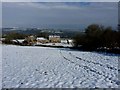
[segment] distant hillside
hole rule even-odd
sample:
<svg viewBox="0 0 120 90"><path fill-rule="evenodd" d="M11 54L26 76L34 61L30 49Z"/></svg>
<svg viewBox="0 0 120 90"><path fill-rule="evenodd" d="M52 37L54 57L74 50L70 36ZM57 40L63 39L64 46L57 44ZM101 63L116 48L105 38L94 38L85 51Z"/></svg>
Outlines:
<svg viewBox="0 0 120 90"><path fill-rule="evenodd" d="M34 29L20 30L21 29L16 30L12 30L12 28L5 28L3 29L2 30L2 34L3 36L8 34L12 32L23 34L28 35L38 35L39 36L41 34L54 35L59 35L64 38L72 38L75 34L80 33L82 33L78 30L64 30L58 29L60 30L48 29Z"/></svg>

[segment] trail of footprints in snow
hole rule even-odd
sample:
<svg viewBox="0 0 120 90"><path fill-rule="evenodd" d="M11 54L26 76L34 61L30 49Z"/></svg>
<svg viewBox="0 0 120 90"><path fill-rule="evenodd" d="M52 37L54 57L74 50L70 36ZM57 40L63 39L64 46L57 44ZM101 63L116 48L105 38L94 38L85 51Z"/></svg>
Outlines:
<svg viewBox="0 0 120 90"><path fill-rule="evenodd" d="M93 72L97 74L102 75L102 73L98 72L95 70L94 70L87 66L81 65L77 63L76 63L73 61L69 59L64 56L63 55L61 51L60 52L62 57L66 60L76 65L85 69L86 71L88 69Z"/></svg>
<svg viewBox="0 0 120 90"><path fill-rule="evenodd" d="M91 70L90 71L99 75L101 75L105 77L106 80L108 78L110 80L112 79L108 77L110 76L107 76L101 73L95 69L96 70L89 68L91 67L89 67L85 65L81 65L77 63L76 63L73 61L67 58L62 54L61 50L60 49L60 53L63 58L68 61L80 67L81 67L87 71L87 70ZM82 59L82 58L79 59L80 60L87 61ZM97 64L94 62L88 62L91 63ZM117 83L116 82L116 81L113 80L113 82ZM77 59L79 58L75 58ZM100 63L100 65L101 65L101 64ZM103 65L102 64L102 66L103 66Z"/></svg>
<svg viewBox="0 0 120 90"><path fill-rule="evenodd" d="M103 67L107 67L109 69L113 70L117 70L117 69L107 64L106 63L107 66L104 65L100 63L98 63L91 61L83 59L74 55L70 52L68 53L75 58L86 62L95 64Z"/></svg>

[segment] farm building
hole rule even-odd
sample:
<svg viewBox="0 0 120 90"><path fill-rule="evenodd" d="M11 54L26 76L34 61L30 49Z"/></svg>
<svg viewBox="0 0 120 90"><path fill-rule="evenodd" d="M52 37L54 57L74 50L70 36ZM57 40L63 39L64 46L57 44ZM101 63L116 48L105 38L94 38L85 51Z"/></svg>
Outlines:
<svg viewBox="0 0 120 90"><path fill-rule="evenodd" d="M25 39L14 39L16 40L11 40L12 42L12 44L21 45L23 44L21 43L23 43Z"/></svg>
<svg viewBox="0 0 120 90"><path fill-rule="evenodd" d="M41 37L37 37L37 43L43 43L41 44L49 43L49 40L45 39L47 38Z"/></svg>
<svg viewBox="0 0 120 90"><path fill-rule="evenodd" d="M5 40L5 38L0 38L0 40L1 42Z"/></svg>
<svg viewBox="0 0 120 90"><path fill-rule="evenodd" d="M52 43L60 43L61 41L60 36L52 35L49 36L49 41Z"/></svg>
<svg viewBox="0 0 120 90"><path fill-rule="evenodd" d="M5 38L0 38L0 45L4 40L5 42Z"/></svg>
<svg viewBox="0 0 120 90"><path fill-rule="evenodd" d="M25 41L29 44L27 45L32 45L36 43L37 41L35 36L32 35L27 37L26 36Z"/></svg>

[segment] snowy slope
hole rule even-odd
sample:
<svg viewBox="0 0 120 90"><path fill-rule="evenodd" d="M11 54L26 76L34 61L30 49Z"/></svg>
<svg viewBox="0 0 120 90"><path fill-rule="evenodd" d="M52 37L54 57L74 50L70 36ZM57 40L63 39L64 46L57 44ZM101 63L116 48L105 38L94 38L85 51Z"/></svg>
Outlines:
<svg viewBox="0 0 120 90"><path fill-rule="evenodd" d="M92 88L96 87L105 88L112 87L117 88L119 83L117 78L118 74L118 56L116 55L110 55L100 54L92 52L85 52L75 51L68 49L51 48L47 47L41 47L23 46L3 45L2 48L3 49L2 62L3 75L2 79L3 79L2 83L2 87L5 88L13 88L11 87L18 88L35 88L54 87L61 87L66 88L64 87L77 88L75 87L84 88Z"/></svg>
<svg viewBox="0 0 120 90"><path fill-rule="evenodd" d="M2 89L2 46L0 42L0 89Z"/></svg>

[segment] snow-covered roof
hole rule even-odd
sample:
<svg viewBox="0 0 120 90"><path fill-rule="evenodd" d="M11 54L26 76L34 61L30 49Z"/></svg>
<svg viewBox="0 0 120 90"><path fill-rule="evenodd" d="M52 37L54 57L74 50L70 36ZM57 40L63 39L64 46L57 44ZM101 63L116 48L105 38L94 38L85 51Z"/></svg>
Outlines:
<svg viewBox="0 0 120 90"><path fill-rule="evenodd" d="M42 37L37 37L37 40L48 40L46 38Z"/></svg>
<svg viewBox="0 0 120 90"><path fill-rule="evenodd" d="M23 42L25 40L23 39L16 39L20 42Z"/></svg>
<svg viewBox="0 0 120 90"><path fill-rule="evenodd" d="M22 42L25 40L23 39L17 41Z"/></svg>
<svg viewBox="0 0 120 90"><path fill-rule="evenodd" d="M16 39L18 40L13 40L11 41L15 42L19 41L21 43L25 40L23 39Z"/></svg>
<svg viewBox="0 0 120 90"><path fill-rule="evenodd" d="M5 38L0 38L0 40L5 40Z"/></svg>
<svg viewBox="0 0 120 90"><path fill-rule="evenodd" d="M28 36L32 38L35 36L31 35L32 36Z"/></svg>
<svg viewBox="0 0 120 90"><path fill-rule="evenodd" d="M16 40L12 40L14 42L18 42Z"/></svg>
<svg viewBox="0 0 120 90"><path fill-rule="evenodd" d="M61 36L53 35L49 35L49 37L55 37L59 38Z"/></svg>
<svg viewBox="0 0 120 90"><path fill-rule="evenodd" d="M72 42L74 41L70 39L67 41Z"/></svg>

